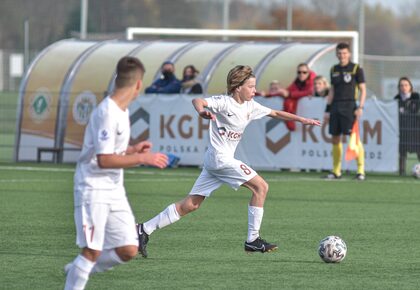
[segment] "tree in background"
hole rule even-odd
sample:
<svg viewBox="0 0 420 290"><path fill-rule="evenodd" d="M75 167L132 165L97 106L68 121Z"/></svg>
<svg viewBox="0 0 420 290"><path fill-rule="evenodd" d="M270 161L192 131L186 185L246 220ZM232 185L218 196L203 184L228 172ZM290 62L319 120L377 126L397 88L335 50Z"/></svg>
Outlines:
<svg viewBox="0 0 420 290"><path fill-rule="evenodd" d="M115 32L124 37L125 28L129 26L197 28L222 28L223 1L204 0L89 0L88 33L114 33L108 38L115 38ZM72 33L80 31L80 0L59 1L55 0L0 0L0 49L23 49L23 23L26 18L30 20L30 49L39 50L60 39L71 37ZM417 7L420 7L420 0L400 1L400 12L391 10L380 4L373 6L366 5L365 14L365 54L402 55L420 55L420 39L417 34L420 29L420 20ZM293 29L310 30L356 30L358 26L358 1L336 0L294 0L293 21ZM286 0L282 3L271 1L231 0L230 15L230 28L239 29L286 29Z"/></svg>
<svg viewBox="0 0 420 290"><path fill-rule="evenodd" d="M400 25L401 35L401 41L399 49L403 52L398 53L405 55L420 55L420 40L419 36L420 26L419 10L420 4L420 0L415 0L409 4L403 5L403 3L400 4L400 17L401 21Z"/></svg>
<svg viewBox="0 0 420 290"><path fill-rule="evenodd" d="M396 54L401 43L401 37L400 24L393 13L379 4L372 7L368 6L365 9L365 14L366 18L365 25L365 54L384 55L392 55Z"/></svg>

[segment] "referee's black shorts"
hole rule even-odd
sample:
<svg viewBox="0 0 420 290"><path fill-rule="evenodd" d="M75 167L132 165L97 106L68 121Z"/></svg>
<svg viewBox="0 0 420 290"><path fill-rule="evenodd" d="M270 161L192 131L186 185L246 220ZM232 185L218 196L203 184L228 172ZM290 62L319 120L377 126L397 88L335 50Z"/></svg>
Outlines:
<svg viewBox="0 0 420 290"><path fill-rule="evenodd" d="M355 120L355 116L354 113L357 107L355 101L344 101L340 102L332 103L330 114L329 129L329 133L334 136L342 135L350 135L352 130L353 125Z"/></svg>

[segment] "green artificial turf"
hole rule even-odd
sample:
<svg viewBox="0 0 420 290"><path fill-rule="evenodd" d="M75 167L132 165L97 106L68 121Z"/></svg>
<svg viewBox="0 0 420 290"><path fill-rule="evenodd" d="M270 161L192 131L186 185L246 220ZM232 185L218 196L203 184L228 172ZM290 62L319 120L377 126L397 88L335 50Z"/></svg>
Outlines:
<svg viewBox="0 0 420 290"><path fill-rule="evenodd" d="M247 209L250 193L243 188L236 192L224 185L204 202L201 208L172 225L152 233L148 247L149 259L138 258L111 271L93 275L86 289L420 289L420 181L410 177L399 177L388 175L368 175L366 182L355 182L348 175L339 181L325 181L320 179L320 173L260 172L270 185L261 232L262 237L279 245L278 251L266 254L245 254L243 247L247 229ZM75 244L72 183L74 166L68 165L0 164L0 257L0 289L62 289L65 281L63 266L75 258L79 251ZM200 171L196 169L176 169L158 170L147 168L126 170L125 182L130 202L138 221L144 221L153 217L168 205L183 198L189 191ZM318 242L327 235L338 235L346 241L348 248L347 256L341 264L325 264L317 255Z"/></svg>

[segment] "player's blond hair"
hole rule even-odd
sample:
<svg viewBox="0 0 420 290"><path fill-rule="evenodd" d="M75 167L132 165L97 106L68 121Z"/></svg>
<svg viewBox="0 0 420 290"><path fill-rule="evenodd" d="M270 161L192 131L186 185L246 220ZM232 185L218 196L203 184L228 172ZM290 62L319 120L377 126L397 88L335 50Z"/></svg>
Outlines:
<svg viewBox="0 0 420 290"><path fill-rule="evenodd" d="M329 81L324 76L320 75L316 76L314 79L314 83L319 80L320 81L324 84L325 87L329 89L330 87Z"/></svg>
<svg viewBox="0 0 420 290"><path fill-rule="evenodd" d="M238 65L229 71L229 72L227 76L227 90L228 94L233 94L234 90L239 87L243 85L247 80L251 78L255 78L255 75L254 75L251 67L246 65Z"/></svg>

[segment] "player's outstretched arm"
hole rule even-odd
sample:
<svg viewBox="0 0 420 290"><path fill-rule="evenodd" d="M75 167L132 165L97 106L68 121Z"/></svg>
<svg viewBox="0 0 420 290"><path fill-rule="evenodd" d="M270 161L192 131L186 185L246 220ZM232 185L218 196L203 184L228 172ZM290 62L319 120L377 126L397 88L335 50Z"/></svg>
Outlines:
<svg viewBox="0 0 420 290"><path fill-rule="evenodd" d="M322 123L318 120L306 118L290 113L284 111L272 110L270 114L267 116L269 116L273 118L280 119L288 121L297 121L303 123L301 124L309 125L313 125L320 126L321 124Z"/></svg>
<svg viewBox="0 0 420 290"><path fill-rule="evenodd" d="M107 154L98 154L97 157L99 167L104 169L107 168L127 168L136 166L141 165L147 165L154 166L160 168L164 168L167 166L168 158L166 154L158 153L153 153L149 151L148 152L138 153L134 153L129 155Z"/></svg>
<svg viewBox="0 0 420 290"><path fill-rule="evenodd" d="M206 119L215 120L215 116L210 112L205 109L208 105L207 101L205 99L199 98L194 98L192 101L192 103L195 109L202 118Z"/></svg>

